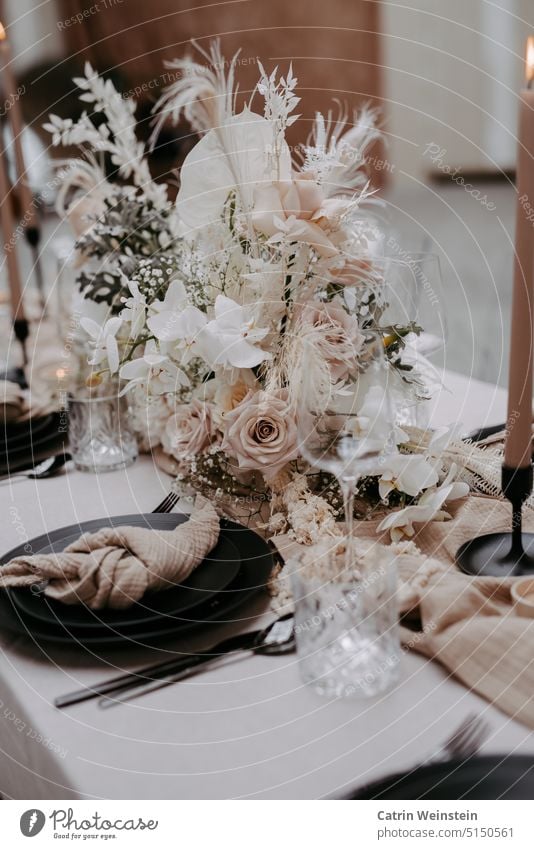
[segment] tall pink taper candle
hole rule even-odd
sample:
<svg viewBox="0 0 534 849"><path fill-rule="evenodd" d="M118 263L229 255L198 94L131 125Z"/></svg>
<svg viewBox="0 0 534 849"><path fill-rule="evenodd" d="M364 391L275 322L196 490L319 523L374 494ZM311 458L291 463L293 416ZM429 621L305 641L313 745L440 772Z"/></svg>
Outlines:
<svg viewBox="0 0 534 849"><path fill-rule="evenodd" d="M517 171L517 202L510 358L507 430L504 458L504 465L509 468L525 468L531 466L532 450L533 338L534 258L534 223L529 219L534 203L534 91L532 84L534 77L534 37L529 37L527 42L526 75L527 87L520 92Z"/></svg>
<svg viewBox="0 0 534 849"><path fill-rule="evenodd" d="M1 73L5 99L13 97L8 113L8 117L12 132L17 178L15 188L16 193L19 199L25 229L36 227L36 211L33 201L33 194L29 185L22 144L23 123L16 81L13 73L11 48L3 26L0 22L0 59L3 65Z"/></svg>
<svg viewBox="0 0 534 849"><path fill-rule="evenodd" d="M22 292L22 284L17 257L15 223L12 210L12 195L7 173L5 153L3 148L0 144L0 217L1 231L3 238L2 252L5 254L5 258L13 317L15 322L25 320Z"/></svg>

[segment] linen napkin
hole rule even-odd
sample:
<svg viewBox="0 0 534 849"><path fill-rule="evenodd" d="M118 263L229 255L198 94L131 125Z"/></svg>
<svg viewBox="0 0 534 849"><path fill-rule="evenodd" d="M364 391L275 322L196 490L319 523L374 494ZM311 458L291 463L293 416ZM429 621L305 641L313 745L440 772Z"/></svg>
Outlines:
<svg viewBox="0 0 534 849"><path fill-rule="evenodd" d="M185 580L215 546L219 536L219 520L217 512L210 502L199 496L189 520L170 531L165 531L134 527L103 528L94 533L86 533L60 553L16 557L0 569L0 587L24 587L47 579L46 594L66 604L83 603L93 609L108 607L119 609L127 608L140 599L147 591L168 588Z"/></svg>
<svg viewBox="0 0 534 849"><path fill-rule="evenodd" d="M451 569L440 572L436 570L420 588L416 606L421 622L421 629L415 632L402 628L402 638L405 645L430 658L436 659L465 685L498 706L506 713L534 728L534 619L523 618L515 614L510 589L514 579L484 578L471 578Z"/></svg>
<svg viewBox="0 0 534 849"><path fill-rule="evenodd" d="M411 604L420 616L421 630L415 633L403 628L402 635L405 644L428 657L435 658L468 687L498 706L507 713L534 729L534 621L517 615L510 592L516 578L470 577L460 572L455 565L455 554L462 543L481 534L510 530L512 520L511 507L507 502L489 498L469 497L455 509L452 522L430 523L420 529L416 537L416 545L427 559L418 557L410 562L410 555L399 557L399 571L405 587L412 590L412 598L407 595L404 601L405 608ZM534 510L524 509L524 530L534 530Z"/></svg>
<svg viewBox="0 0 534 849"><path fill-rule="evenodd" d="M509 530L511 526L511 506L506 502L486 497L471 496L453 507L452 521L428 523L420 528L413 541L395 545L400 582L399 595L401 610L420 622L416 630L401 627L401 638L407 649L416 651L436 660L465 685L528 726L534 729L534 621L517 615L509 592L516 578L471 577L460 572L455 565L455 554L462 543L481 534ZM389 543L385 535L377 536L377 522L360 522L355 525L355 537L372 541L377 545ZM273 539L285 560L301 548L284 536ZM524 529L534 531L534 510L524 509Z"/></svg>
<svg viewBox="0 0 534 849"><path fill-rule="evenodd" d="M25 397L23 391L18 384L5 380L0 380L0 423L5 423L14 421L20 418L25 409Z"/></svg>
<svg viewBox="0 0 534 849"><path fill-rule="evenodd" d="M0 380L0 423L8 426L12 423L18 423L42 417L58 409L58 402L48 388L44 388L40 391L34 390L24 390L17 384L10 381Z"/></svg>

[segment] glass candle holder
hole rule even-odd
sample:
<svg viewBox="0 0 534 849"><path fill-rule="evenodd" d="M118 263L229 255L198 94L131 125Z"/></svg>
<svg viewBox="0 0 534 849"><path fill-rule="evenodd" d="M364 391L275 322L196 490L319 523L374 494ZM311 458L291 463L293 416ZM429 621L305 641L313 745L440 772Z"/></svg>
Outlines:
<svg viewBox="0 0 534 849"><path fill-rule="evenodd" d="M395 557L383 546L373 542L363 546L356 540L351 568L347 568L339 541L332 542L305 550L288 561L295 605L295 629L299 667L302 679L322 695L330 697L374 697L390 689L399 678L401 652L398 628L397 577Z"/></svg>
<svg viewBox="0 0 534 849"><path fill-rule="evenodd" d="M71 392L68 397L68 417L70 450L76 469L97 473L122 469L132 464L138 456L137 440L129 422L127 397L119 395L118 388L114 391L109 386L101 388L99 392L84 388Z"/></svg>

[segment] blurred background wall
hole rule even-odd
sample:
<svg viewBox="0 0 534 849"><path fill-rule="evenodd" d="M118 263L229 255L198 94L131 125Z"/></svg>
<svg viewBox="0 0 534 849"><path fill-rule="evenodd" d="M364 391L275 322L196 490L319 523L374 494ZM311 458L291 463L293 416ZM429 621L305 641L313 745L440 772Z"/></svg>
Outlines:
<svg viewBox="0 0 534 849"><path fill-rule="evenodd" d="M154 103L167 81L164 62L190 50L190 39L195 38L204 48L215 35L220 37L223 54L228 58L241 49L238 71L243 98L250 96L258 77L258 59L268 69L293 63L294 72L302 82L299 126L292 130L294 143L305 138L316 110L329 111L334 96L352 105L369 101L379 104L381 91L379 9L375 2L338 0L268 0L232 0L215 4L209 0L199 0L194 5L184 0L56 0L45 3L32 13L22 9L18 0L5 0L5 13L21 73L54 60L68 59L62 64L63 98L68 101L70 69L88 59L99 71L111 72L124 92L137 91L141 117ZM60 79L51 85L51 76L47 74L47 92L58 87ZM30 39L34 45L31 51L26 48ZM27 28L30 16L32 31ZM35 93L40 105L43 99Z"/></svg>
<svg viewBox="0 0 534 849"><path fill-rule="evenodd" d="M481 174L514 169L516 152L517 94L524 77L524 56L526 36L534 30L534 3L530 0L508 0L500 4L479 0L412 0L409 6L393 2L381 3L384 67L383 71L391 158L397 165L397 179L420 178L438 170L422 153L429 141L437 141L446 152L443 158L448 165Z"/></svg>
<svg viewBox="0 0 534 849"><path fill-rule="evenodd" d="M502 7L486 0L414 0L409 4L368 0L234 0L218 4L205 0L193 4L184 0L46 0L37 5L35 0L3 0L3 11L20 73L70 57L71 64L82 64L87 57L100 71L115 70L126 90L154 82L158 84L140 96L151 103L163 83L164 61L184 52L193 36L205 45L209 36L220 35L226 56L241 48L240 80L243 93L250 91L256 79L255 56L268 67L293 61L296 74L302 79L302 121L309 121L315 109L328 109L333 96L352 103L369 99L382 105L395 179L421 179L438 170L422 151L437 134L448 165L481 174L513 169L515 158L516 95L522 77L525 33L534 29L534 3L530 0L506 0ZM66 93L70 88L67 72L62 74Z"/></svg>

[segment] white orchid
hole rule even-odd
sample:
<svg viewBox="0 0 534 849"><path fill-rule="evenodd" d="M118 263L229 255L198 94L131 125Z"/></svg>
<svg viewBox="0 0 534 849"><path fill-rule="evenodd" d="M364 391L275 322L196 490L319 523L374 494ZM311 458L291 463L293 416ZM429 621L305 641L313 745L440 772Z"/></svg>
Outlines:
<svg viewBox="0 0 534 849"><path fill-rule="evenodd" d="M170 286L163 301L156 301L152 306L155 310L155 314L148 319L147 326L157 339L164 343L175 343L175 349L182 352L181 360L184 365L197 353L202 357L202 352L199 348L201 333L208 321L206 314L196 307L190 305L185 287L180 281L174 281Z"/></svg>
<svg viewBox="0 0 534 849"><path fill-rule="evenodd" d="M274 216L273 221L275 232L269 239L269 244L274 245L281 242L303 242L314 248L322 257L329 258L335 257L338 251L331 241L322 229L312 222L300 219L293 215L284 219Z"/></svg>
<svg viewBox="0 0 534 849"><path fill-rule="evenodd" d="M206 314L196 307L189 306L181 313L176 315L174 325L176 336L175 344L176 350L181 352L181 360L184 365L188 363L193 356L199 356L205 359L203 343L204 341L203 332L206 327L208 320Z"/></svg>
<svg viewBox="0 0 534 849"><path fill-rule="evenodd" d="M124 307L120 314L121 318L130 324L130 337L134 339L141 334L145 324L147 307L146 296L142 294L136 281L127 279L122 275L131 294L130 298L123 298Z"/></svg>
<svg viewBox="0 0 534 849"><path fill-rule="evenodd" d="M428 444L428 453L434 456L439 456L449 448L452 443L461 439L464 432L464 426L460 423L451 423L449 425L437 428L433 432Z"/></svg>
<svg viewBox="0 0 534 849"><path fill-rule="evenodd" d="M176 392L177 388L188 385L189 381L184 372L167 355L160 352L152 339L146 345L145 350L142 356L127 362L123 364L120 370L120 377L129 381L122 391L122 395L128 392L131 388L140 384L149 385L151 394L157 395L169 392Z"/></svg>
<svg viewBox="0 0 534 849"><path fill-rule="evenodd" d="M425 457L418 455L395 454L384 457L382 470L379 482L379 493L383 500L394 490L405 493L411 497L415 497L438 482L438 474L434 466L429 463Z"/></svg>
<svg viewBox="0 0 534 849"><path fill-rule="evenodd" d="M376 529L380 532L388 530L394 542L400 541L405 537L410 538L415 535L414 524L419 523L427 523L431 521L444 521L451 518L449 513L441 509L447 502L466 497L469 491L469 487L467 483L453 480L457 473L457 467L452 465L446 478L438 488L431 488L424 492L416 505L412 505L387 515Z"/></svg>
<svg viewBox="0 0 534 849"><path fill-rule="evenodd" d="M393 421L393 412L390 406L387 386L379 383L369 385L363 397L359 391L359 386L355 388L351 386L346 393L344 389L339 390L336 408L341 413L356 414L355 419L357 434L362 440L362 450L381 452L391 450L401 441L404 435L395 425ZM363 383L359 375L358 383Z"/></svg>
<svg viewBox="0 0 534 849"><path fill-rule="evenodd" d="M181 281L173 281L167 290L163 301L158 300L151 305L155 313L147 320L147 326L158 339L165 342L174 341L182 336L181 324L179 320L189 303L187 292L184 285Z"/></svg>
<svg viewBox="0 0 534 849"><path fill-rule="evenodd" d="M257 328L253 309L241 306L227 296L219 295L216 299L214 309L215 317L206 324L198 339L198 345L204 359L213 367L217 365L236 368L252 368L271 358L271 354L256 346L269 333L268 328Z"/></svg>
<svg viewBox="0 0 534 849"><path fill-rule="evenodd" d="M81 317L80 324L90 337L90 343L93 349L93 354L89 361L90 365L100 365L105 361L107 361L110 373L115 374L119 368L120 359L118 346L116 335L122 325L122 318L118 317L113 317L107 320L103 326L92 319L87 317Z"/></svg>

